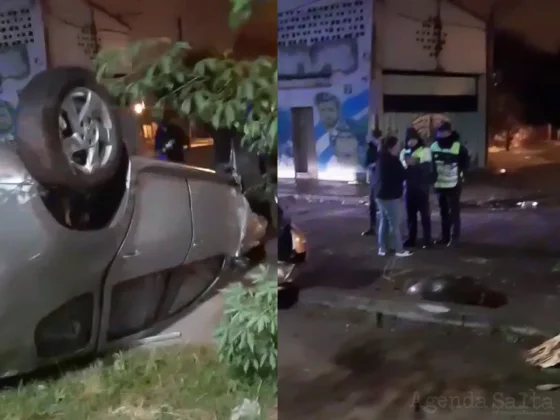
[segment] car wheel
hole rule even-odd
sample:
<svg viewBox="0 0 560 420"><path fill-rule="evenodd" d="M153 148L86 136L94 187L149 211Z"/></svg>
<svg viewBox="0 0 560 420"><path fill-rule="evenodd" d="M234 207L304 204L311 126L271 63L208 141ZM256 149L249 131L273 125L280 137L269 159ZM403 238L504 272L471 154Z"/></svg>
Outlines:
<svg viewBox="0 0 560 420"><path fill-rule="evenodd" d="M16 138L18 153L30 174L40 183L46 186L66 187L76 189L86 189L104 184L115 176L119 168L124 148L118 110L108 91L96 81L94 74L86 69L74 67L63 67L45 71L35 76L21 92L16 123Z"/></svg>

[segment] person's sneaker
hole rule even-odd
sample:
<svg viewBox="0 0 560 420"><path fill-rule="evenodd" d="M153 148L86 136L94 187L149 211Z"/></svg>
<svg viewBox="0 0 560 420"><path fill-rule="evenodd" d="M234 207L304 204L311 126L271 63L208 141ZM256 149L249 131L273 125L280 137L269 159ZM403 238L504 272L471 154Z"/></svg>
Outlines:
<svg viewBox="0 0 560 420"><path fill-rule="evenodd" d="M433 241L426 241L428 242L424 242L423 247L423 249L431 249L435 246L434 245Z"/></svg>
<svg viewBox="0 0 560 420"><path fill-rule="evenodd" d="M436 245L441 245L446 246L448 245L450 241L446 239L442 238L443 239L440 239L436 241Z"/></svg>
<svg viewBox="0 0 560 420"><path fill-rule="evenodd" d="M409 257L413 255L413 253L407 250L401 252L397 252L396 251L395 256L400 258Z"/></svg>
<svg viewBox="0 0 560 420"><path fill-rule="evenodd" d="M361 233L362 236L371 236L375 235L375 230L370 228L370 229L367 230Z"/></svg>
<svg viewBox="0 0 560 420"><path fill-rule="evenodd" d="M380 250L378 250L378 255L380 256L384 256L386 255L386 251Z"/></svg>

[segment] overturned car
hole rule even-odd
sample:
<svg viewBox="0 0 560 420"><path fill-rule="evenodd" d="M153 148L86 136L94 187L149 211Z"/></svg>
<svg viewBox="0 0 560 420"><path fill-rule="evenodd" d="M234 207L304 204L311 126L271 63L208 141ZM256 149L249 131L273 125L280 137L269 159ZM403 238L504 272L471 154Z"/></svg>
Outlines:
<svg viewBox="0 0 560 420"><path fill-rule="evenodd" d="M97 83L93 74L81 68L58 68L36 75L21 93L14 142L0 146L0 295L0 377L13 376L68 359L126 346L137 339L157 332L189 310L214 285L231 261L259 243L263 232L262 219L254 214L233 177L198 168L135 156L136 130L127 131L123 116L104 88Z"/></svg>

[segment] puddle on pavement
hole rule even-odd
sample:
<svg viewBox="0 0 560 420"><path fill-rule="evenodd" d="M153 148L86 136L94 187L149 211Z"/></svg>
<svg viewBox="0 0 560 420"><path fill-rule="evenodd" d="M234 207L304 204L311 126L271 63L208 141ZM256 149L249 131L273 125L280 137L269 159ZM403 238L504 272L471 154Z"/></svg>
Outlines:
<svg viewBox="0 0 560 420"><path fill-rule="evenodd" d="M418 297L430 301L451 303L464 305L479 306L490 308L497 308L505 305L509 302L507 296L503 293L488 288L475 278L467 276L457 276L450 275L446 276L442 276L431 279L424 279L407 285L406 290L407 295Z"/></svg>

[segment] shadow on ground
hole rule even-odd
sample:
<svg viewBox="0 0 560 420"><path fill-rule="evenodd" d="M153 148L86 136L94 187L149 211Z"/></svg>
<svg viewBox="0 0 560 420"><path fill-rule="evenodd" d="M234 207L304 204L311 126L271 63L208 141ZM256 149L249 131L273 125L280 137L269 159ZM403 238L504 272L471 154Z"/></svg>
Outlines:
<svg viewBox="0 0 560 420"><path fill-rule="evenodd" d="M333 313L328 313L328 320L319 320L313 316L296 316L280 318L280 346L279 399L280 415L294 420L307 419L376 420L381 419L487 419L486 415L506 415L516 419L560 415L560 405L553 406L560 401L556 394L534 394L535 385L560 381L559 376L539 372L527 366L522 360L522 350L537 343L531 342L515 342L499 336L481 335L462 329L392 323L381 329L371 327L372 321L365 317L359 320L347 314L343 320L333 320ZM290 345L304 347L307 360L293 351L290 361ZM540 398L531 404L527 402L527 394ZM306 373L297 375L298 370Z"/></svg>

